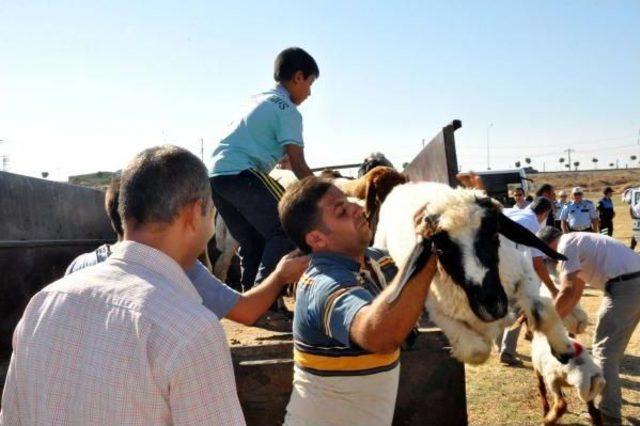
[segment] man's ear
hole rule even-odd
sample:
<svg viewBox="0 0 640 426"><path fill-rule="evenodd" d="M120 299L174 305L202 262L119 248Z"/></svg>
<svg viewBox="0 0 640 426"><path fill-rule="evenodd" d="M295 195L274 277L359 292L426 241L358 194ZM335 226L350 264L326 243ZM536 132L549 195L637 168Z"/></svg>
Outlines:
<svg viewBox="0 0 640 426"><path fill-rule="evenodd" d="M295 83L300 83L305 81L305 79L303 71L299 70L295 72L291 80Z"/></svg>
<svg viewBox="0 0 640 426"><path fill-rule="evenodd" d="M315 249L325 249L327 246L327 239L325 235L321 231L317 230L312 230L305 235L305 241L310 248Z"/></svg>
<svg viewBox="0 0 640 426"><path fill-rule="evenodd" d="M183 209L181 216L185 227L193 232L199 224L199 221L204 219L202 216L202 205L203 201L200 199L186 205Z"/></svg>

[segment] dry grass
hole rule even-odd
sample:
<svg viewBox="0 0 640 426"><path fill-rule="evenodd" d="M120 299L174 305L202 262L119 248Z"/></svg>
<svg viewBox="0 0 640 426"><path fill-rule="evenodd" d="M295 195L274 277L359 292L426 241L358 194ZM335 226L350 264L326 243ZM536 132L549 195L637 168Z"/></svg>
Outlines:
<svg viewBox="0 0 640 426"><path fill-rule="evenodd" d="M541 425L542 411L537 389L537 383L530 363L530 343L521 338L518 347L518 352L526 365L522 368L503 367L498 361L496 353L486 364L476 367L467 367L466 372L469 425ZM623 388L623 415L626 419L627 424L640 425L640 326L635 332L625 353L620 375ZM627 245L631 234L631 222L628 212L628 207L619 201L620 196L614 197L617 215L614 224L615 236ZM578 339L590 347L597 312L601 298L601 291L587 290L582 300L583 308L589 313L592 324L585 335ZM581 412L586 412L586 408L577 397L573 390L568 389L569 412L561 418L561 424L590 425L588 417L581 416ZM590 199L596 201L598 194L585 194Z"/></svg>

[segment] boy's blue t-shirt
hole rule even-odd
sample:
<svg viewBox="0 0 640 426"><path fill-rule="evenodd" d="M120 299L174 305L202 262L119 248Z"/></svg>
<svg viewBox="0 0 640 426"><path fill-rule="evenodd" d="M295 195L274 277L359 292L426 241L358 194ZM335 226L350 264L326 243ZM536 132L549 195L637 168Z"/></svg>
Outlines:
<svg viewBox="0 0 640 426"><path fill-rule="evenodd" d="M291 101L289 93L283 86L278 85L276 88L252 97L249 103L242 113L240 117L233 121L225 135L212 153L210 175L212 176L237 174L245 170L254 169L268 174L285 155L285 145L294 144L303 147L302 128L302 117L295 104Z"/></svg>

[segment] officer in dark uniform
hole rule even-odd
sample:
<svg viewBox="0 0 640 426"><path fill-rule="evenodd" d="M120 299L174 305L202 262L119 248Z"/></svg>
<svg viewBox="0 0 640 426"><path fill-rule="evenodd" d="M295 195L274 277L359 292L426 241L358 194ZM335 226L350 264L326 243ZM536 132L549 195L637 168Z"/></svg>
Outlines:
<svg viewBox="0 0 640 426"><path fill-rule="evenodd" d="M613 233L613 219L615 215L614 207L613 202L611 198L613 191L611 187L606 187L603 192L604 196L597 204L597 210L599 215L600 227L601 232L611 237Z"/></svg>

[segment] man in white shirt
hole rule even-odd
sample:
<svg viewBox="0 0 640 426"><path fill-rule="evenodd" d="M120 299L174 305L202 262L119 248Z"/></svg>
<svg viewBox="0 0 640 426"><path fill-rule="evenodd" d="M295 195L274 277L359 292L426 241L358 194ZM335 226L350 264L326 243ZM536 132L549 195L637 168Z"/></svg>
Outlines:
<svg viewBox="0 0 640 426"><path fill-rule="evenodd" d="M545 227L538 235L552 248L565 255L568 260L560 263L561 287L555 302L556 309L562 318L570 313L581 298L586 283L604 292L602 304L598 314L598 321L594 338L593 353L601 365L607 382L599 406L605 424L621 424L621 393L619 379L619 366L627 345L640 319L640 256L615 239L601 234L578 232L563 235L555 228Z"/></svg>
<svg viewBox="0 0 640 426"><path fill-rule="evenodd" d="M67 276L43 289L31 299L14 333L13 351L2 398L1 424L200 424L243 425L244 421L236 391L231 359L224 332L216 316L202 305L201 298L185 273L196 261L213 232L211 193L205 166L190 152L174 146L164 146L144 150L124 169L121 180L120 213L124 223L124 238L103 263Z"/></svg>
<svg viewBox="0 0 640 426"><path fill-rule="evenodd" d="M503 213L512 220L516 222L535 234L540 230L541 224L545 223L549 214L552 210L553 206L551 201L545 197L538 197L528 206L522 209L516 208L504 209ZM523 364L521 360L516 356L516 349L521 327L510 330L506 330L503 335L498 337L497 343L500 349L500 359L501 363L509 366L519 366ZM538 276L553 295L558 293L549 275L544 262L545 255L537 249L519 245L505 239L502 243L511 244L523 252L523 254L531 259L534 268ZM518 307L515 312L520 312Z"/></svg>

